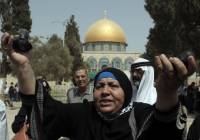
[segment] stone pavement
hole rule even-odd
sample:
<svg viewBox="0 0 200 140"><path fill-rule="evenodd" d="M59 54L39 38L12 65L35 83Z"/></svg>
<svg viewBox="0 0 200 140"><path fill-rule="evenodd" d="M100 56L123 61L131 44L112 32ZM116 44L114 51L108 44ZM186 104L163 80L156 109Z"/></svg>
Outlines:
<svg viewBox="0 0 200 140"><path fill-rule="evenodd" d="M13 136L14 135L11 128L11 125L13 121L15 116L18 112L21 105L21 102L15 102L13 103L14 107L12 108L7 107L6 112L8 123L8 130L9 138L10 140Z"/></svg>
<svg viewBox="0 0 200 140"><path fill-rule="evenodd" d="M15 116L18 112L21 105L21 102L14 102L13 105L14 103L14 107L12 108L7 107L6 114L7 114L8 124L8 128L9 138L11 139L13 136L14 135L11 128L11 125L13 121ZM190 126L193 120L193 116L189 116L188 127Z"/></svg>

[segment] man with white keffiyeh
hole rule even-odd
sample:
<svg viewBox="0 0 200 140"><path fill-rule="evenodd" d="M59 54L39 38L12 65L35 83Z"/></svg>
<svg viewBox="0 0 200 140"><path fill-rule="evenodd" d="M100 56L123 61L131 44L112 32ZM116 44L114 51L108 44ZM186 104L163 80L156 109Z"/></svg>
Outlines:
<svg viewBox="0 0 200 140"><path fill-rule="evenodd" d="M131 65L131 69L130 73L131 75L130 79L132 83L133 89L133 96L132 100L135 102L141 102L153 105L156 102L157 94L156 90L154 86L154 69L152 65L152 63L147 60L143 58L139 58L134 61L135 62Z"/></svg>

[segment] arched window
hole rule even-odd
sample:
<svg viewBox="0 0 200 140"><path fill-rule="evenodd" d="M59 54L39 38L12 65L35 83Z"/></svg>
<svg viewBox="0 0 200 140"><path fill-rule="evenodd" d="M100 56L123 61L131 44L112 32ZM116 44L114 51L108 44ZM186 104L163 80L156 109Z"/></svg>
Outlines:
<svg viewBox="0 0 200 140"><path fill-rule="evenodd" d="M125 59L125 70L130 70L131 69L131 65L134 61L133 58L129 57Z"/></svg>
<svg viewBox="0 0 200 140"><path fill-rule="evenodd" d="M121 51L121 47L118 43L117 47L117 51L120 52Z"/></svg>
<svg viewBox="0 0 200 140"><path fill-rule="evenodd" d="M92 45L92 51L97 51L95 49L95 45L93 43Z"/></svg>
<svg viewBox="0 0 200 140"><path fill-rule="evenodd" d="M105 57L104 57L100 59L99 62L99 69L101 69L103 65L109 66L109 59Z"/></svg>
<svg viewBox="0 0 200 140"><path fill-rule="evenodd" d="M95 58L94 57L90 57L87 59L87 63L89 64L90 69L95 70L97 69L97 62Z"/></svg>
<svg viewBox="0 0 200 140"><path fill-rule="evenodd" d="M112 67L119 69L122 69L122 60L119 58L114 58L112 61Z"/></svg>
<svg viewBox="0 0 200 140"><path fill-rule="evenodd" d="M85 50L83 51L88 51L89 49L88 50L89 46L88 44L86 45L85 46Z"/></svg>

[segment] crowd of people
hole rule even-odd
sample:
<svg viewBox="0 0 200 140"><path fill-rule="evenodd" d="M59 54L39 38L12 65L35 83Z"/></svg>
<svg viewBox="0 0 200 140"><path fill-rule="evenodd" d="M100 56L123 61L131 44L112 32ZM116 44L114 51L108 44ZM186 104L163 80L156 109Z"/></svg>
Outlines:
<svg viewBox="0 0 200 140"><path fill-rule="evenodd" d="M13 107L13 101L17 101L16 102L20 101L20 96L18 90L18 85L16 82L15 86L13 82L11 82L9 86L6 81L3 88L3 100L6 106Z"/></svg>
<svg viewBox="0 0 200 140"><path fill-rule="evenodd" d="M195 82L191 82L188 86L186 84L182 84L179 88L178 93L179 91L179 98L183 105L185 105L187 109L189 114L199 114L200 112L200 85L197 85Z"/></svg>
<svg viewBox="0 0 200 140"><path fill-rule="evenodd" d="M29 129L28 134L31 139L36 140L56 140L62 137L67 137L73 140L147 140L152 139L156 140L160 139L165 140L199 140L200 117L198 114L187 135L187 113L183 104L179 101L178 92L182 82L195 72L197 65L194 56L187 56L188 66L186 67L182 61L175 57L168 58L163 54L155 56L155 65L158 70L158 77L154 87L154 73L152 64L147 60L141 58L135 61L131 66L129 78L122 70L110 67L104 68L98 72L93 81L92 87L87 76L87 68L81 66L74 71L73 75L74 87L68 90L67 94L68 98L68 105L53 99L49 93L50 89L47 82L42 79L36 80L33 70L29 62L28 53L19 53L12 49L12 44L13 38L6 32L2 37L3 49L17 66L18 72L19 93L22 101L22 106L20 110L22 115L18 114L15 119L13 124L14 132L19 132L24 121L29 124ZM21 116L19 120L17 116Z"/></svg>

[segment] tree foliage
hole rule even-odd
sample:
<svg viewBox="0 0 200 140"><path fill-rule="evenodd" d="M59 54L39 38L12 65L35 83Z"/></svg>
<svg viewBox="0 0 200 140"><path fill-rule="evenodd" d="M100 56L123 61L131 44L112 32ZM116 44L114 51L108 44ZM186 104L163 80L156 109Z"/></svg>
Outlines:
<svg viewBox="0 0 200 140"><path fill-rule="evenodd" d="M12 23L11 8L12 10L11 5L11 0L1 0L0 3L0 15L1 27L1 31L6 32L4 31L10 32L12 28Z"/></svg>
<svg viewBox="0 0 200 140"><path fill-rule="evenodd" d="M31 15L29 8L29 3L28 5L29 0L12 0L12 5L11 3L12 9L12 29L14 32L14 33L18 31L21 28L28 29L26 30L31 31L32 19L31 21L30 13Z"/></svg>
<svg viewBox="0 0 200 140"><path fill-rule="evenodd" d="M82 51L80 39L79 30L76 22L75 21L75 17L76 16L72 15L67 23L66 27L65 36L65 43L68 48L69 48L70 54L74 58L73 63L72 71L77 68L75 67L78 66L82 64L83 63L82 54L81 56Z"/></svg>
<svg viewBox="0 0 200 140"><path fill-rule="evenodd" d="M1 0L0 3L0 8L1 26L1 31L4 32L17 33L18 30L22 28L26 29L29 31L31 31L32 21L30 15L29 4L29 0Z"/></svg>
<svg viewBox="0 0 200 140"><path fill-rule="evenodd" d="M31 21L29 6L28 4L29 0L0 0L0 14L1 28L0 28L2 32L8 32L14 34L15 34L22 28L26 29L29 31L31 31L32 19ZM7 61L7 57L5 53L3 53L2 56L1 70L2 74L1 76L4 77L9 73L10 73L10 63L8 59Z"/></svg>
<svg viewBox="0 0 200 140"><path fill-rule="evenodd" d="M154 27L150 29L150 34L148 38L149 40L146 46L146 51L145 55L148 57L153 58L153 56L157 54L164 53L170 55L176 56L182 52L186 50L193 50L197 57L200 57L200 5L200 1L198 0L145 0L146 4L145 5L146 10L148 11L151 17L154 21Z"/></svg>
<svg viewBox="0 0 200 140"><path fill-rule="evenodd" d="M72 62L73 59L72 58L69 53L69 51L67 47L62 47L62 40L56 35L52 35L48 41L47 43L40 47L36 47L36 45L33 50L32 49L31 62L36 76L44 76L49 80L64 80L62 79L68 80L70 77ZM34 45L41 43L36 41L36 42L32 44Z"/></svg>
<svg viewBox="0 0 200 140"><path fill-rule="evenodd" d="M71 77L71 72L72 62L73 58L70 56L69 51L67 47L62 47L62 39L55 35L56 34L52 35L46 43L44 43L36 36L31 38L31 44L33 45L33 49L31 51L31 57L30 55L31 64L35 73L35 77L42 76L46 77L47 80L52 80L59 81L64 79L65 80L69 80ZM12 74L14 75L18 74L17 73L15 66L16 65L12 65Z"/></svg>

